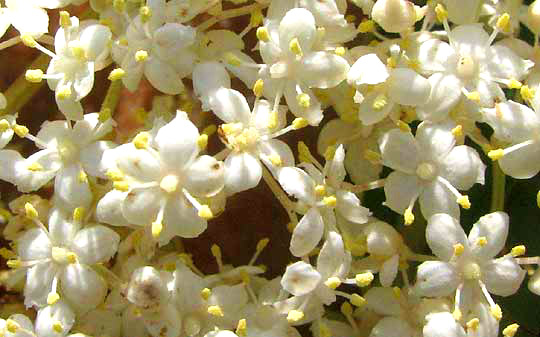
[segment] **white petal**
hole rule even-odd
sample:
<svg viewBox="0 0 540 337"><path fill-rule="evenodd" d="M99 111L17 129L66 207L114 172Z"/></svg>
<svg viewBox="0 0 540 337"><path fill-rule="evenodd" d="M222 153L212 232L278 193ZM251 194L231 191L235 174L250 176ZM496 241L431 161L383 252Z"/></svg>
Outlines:
<svg viewBox="0 0 540 337"><path fill-rule="evenodd" d="M40 188L54 177L56 173L61 167L62 163L58 153L52 150L42 150L35 153L22 162L16 161L16 182L18 189L22 192L29 192L34 191ZM36 162L44 168L43 171L32 171L28 170L28 166Z"/></svg>
<svg viewBox="0 0 540 337"><path fill-rule="evenodd" d="M56 269L53 264L49 262L40 263L28 269L26 276L26 283L24 289L24 303L26 307L35 306L40 307L46 304L48 295L52 289L53 278L56 274Z"/></svg>
<svg viewBox="0 0 540 337"><path fill-rule="evenodd" d="M451 32L449 37L452 43L460 55L466 55L473 58L474 60L481 61L487 56L486 50L489 46L488 42L489 40L489 34L484 30L482 25L478 24L471 24L465 25L456 26Z"/></svg>
<svg viewBox="0 0 540 337"><path fill-rule="evenodd" d="M53 208L49 215L48 227L49 235L51 242L52 246L69 246L73 239L77 233L81 228L81 222L73 221L72 214L64 211L58 208ZM50 250L48 255L50 256Z"/></svg>
<svg viewBox="0 0 540 337"><path fill-rule="evenodd" d="M297 262L288 266L281 280L282 288L295 296L301 296L307 294L315 289L321 279L321 275L309 264L302 261Z"/></svg>
<svg viewBox="0 0 540 337"><path fill-rule="evenodd" d="M456 142L455 138L451 131L455 126L453 122L441 123L434 124L436 123L423 122L418 127L415 138L418 143L422 157L436 163L440 162L453 148Z"/></svg>
<svg viewBox="0 0 540 337"><path fill-rule="evenodd" d="M184 87L180 77L172 66L166 62L162 61L156 57L151 57L145 62L144 69L144 74L151 84L157 89L165 94L174 95L181 93Z"/></svg>
<svg viewBox="0 0 540 337"><path fill-rule="evenodd" d="M525 105L517 103L513 101L508 101L497 104L495 108L485 110L483 115L484 117L484 121L492 127L495 135L499 140L511 142L519 142L531 139L533 133L540 128L540 121L538 116L535 112Z"/></svg>
<svg viewBox="0 0 540 337"><path fill-rule="evenodd" d="M289 10L282 19L279 25L279 40L280 46L283 51L289 51L289 44L292 39L297 38L301 48L304 53L309 52L311 49L316 37L316 27L315 20L311 12L303 8L294 8Z"/></svg>
<svg viewBox="0 0 540 337"><path fill-rule="evenodd" d="M309 204L313 204L315 201L315 189L314 191L315 184L312 178L299 168L291 167L285 167L279 170L278 177L279 183L288 194L293 196Z"/></svg>
<svg viewBox="0 0 540 337"><path fill-rule="evenodd" d="M32 228L23 233L17 240L17 252L21 261L38 260L48 258L50 257L52 247L51 242L47 234L42 229L38 228Z"/></svg>
<svg viewBox="0 0 540 337"><path fill-rule="evenodd" d="M390 73L390 77L388 80L387 88L389 97L394 101L400 104L414 106L425 104L430 96L431 88L430 82L425 78L419 75L411 69L407 68L396 68Z"/></svg>
<svg viewBox="0 0 540 337"><path fill-rule="evenodd" d="M369 336L370 337L413 337L413 331L409 324L405 320L395 317L390 316L382 319L374 326Z"/></svg>
<svg viewBox="0 0 540 337"><path fill-rule="evenodd" d="M346 175L344 164L345 154L344 147L343 145L339 145L336 150L332 160L326 163L326 174L329 181L333 186L339 186L343 181Z"/></svg>
<svg viewBox="0 0 540 337"><path fill-rule="evenodd" d="M111 153L116 155L116 163L120 171L124 174L141 182L150 182L159 180L161 169L159 159L157 158L148 151L143 149L137 149L131 144L125 144L116 150L108 151L103 155L107 157L107 153Z"/></svg>
<svg viewBox="0 0 540 337"><path fill-rule="evenodd" d="M219 88L213 95L214 99L210 103L210 107L215 114L226 123L240 122L247 126L249 125L251 115L251 111L245 97L239 92L235 90L227 88Z"/></svg>
<svg viewBox="0 0 540 337"><path fill-rule="evenodd" d="M344 277L347 275L341 275L343 267L348 270L348 266L344 266L344 264L347 260L343 240L340 234L330 230L317 258L316 266L323 279L326 279L333 276L340 277Z"/></svg>
<svg viewBox="0 0 540 337"><path fill-rule="evenodd" d="M75 322L75 315L66 302L60 301L55 304L39 310L36 320L36 326L35 330L37 335L41 337L53 337L66 336L71 329ZM52 324L58 321L62 327L62 332L58 334L54 329Z"/></svg>
<svg viewBox="0 0 540 337"><path fill-rule="evenodd" d="M87 62L81 66L75 74L73 82L73 88L75 92L75 100L78 101L88 95L92 89L94 85L94 71L95 71L93 62Z"/></svg>
<svg viewBox="0 0 540 337"><path fill-rule="evenodd" d="M426 337L466 337L467 335L464 330L462 326L455 320L451 313L447 312L443 312L439 313L434 313L427 316L427 323L423 329L423 335Z"/></svg>
<svg viewBox="0 0 540 337"><path fill-rule="evenodd" d="M81 174L86 175L86 174L78 164L73 164L58 171L55 180L55 196L65 210L72 210L78 207L88 208L88 207L92 201L93 196L88 182L88 178L84 176L85 179L81 178Z"/></svg>
<svg viewBox="0 0 540 337"><path fill-rule="evenodd" d="M283 92L288 106L290 110L295 116L304 118L308 121L310 125L316 126L320 123L323 118L323 111L320 102L311 89L303 85L299 85L303 93L309 95L310 99L310 105L306 108L299 105L297 98L298 92L297 94L296 87L297 83L292 81L288 81Z"/></svg>
<svg viewBox="0 0 540 337"><path fill-rule="evenodd" d="M79 37L79 40L84 49L85 49L86 57L91 60L95 60L99 56L106 50L107 46L111 39L112 35L110 29L106 26L99 24L95 24L87 27L82 31Z"/></svg>
<svg viewBox="0 0 540 337"><path fill-rule="evenodd" d="M120 239L120 236L114 231L104 226L99 225L83 229L78 232L71 243L71 247L82 263L90 265L108 261L116 253Z"/></svg>
<svg viewBox="0 0 540 337"><path fill-rule="evenodd" d="M447 214L439 213L428 218L428 222L426 230L426 240L433 253L443 261L450 261L450 260L454 254L454 244L461 244L465 247L468 247L468 243L467 238L459 222L454 218Z"/></svg>
<svg viewBox="0 0 540 337"><path fill-rule="evenodd" d="M489 50L487 66L489 71L492 76L498 78L522 80L527 74L529 69L532 67L533 63L527 60L523 60L510 49L508 47L501 45L494 45Z"/></svg>
<svg viewBox="0 0 540 337"><path fill-rule="evenodd" d="M461 281L460 277L451 264L445 262L435 261L423 262L418 268L417 273L417 281L414 287L418 295L432 297L447 296L454 293Z"/></svg>
<svg viewBox="0 0 540 337"><path fill-rule="evenodd" d="M429 98L425 104L417 107L417 113L419 118L423 120L429 120L435 122L441 121L447 119L450 111L458 102L462 95L461 90L463 86L460 80L456 76L442 73L436 73L427 78L431 85L431 93Z"/></svg>
<svg viewBox="0 0 540 337"><path fill-rule="evenodd" d="M502 171L506 174L517 179L527 179L536 175L540 170L540 142L535 142L533 143L522 147L504 155L498 162Z"/></svg>
<svg viewBox="0 0 540 337"><path fill-rule="evenodd" d="M397 275L399 264L399 255L395 254L389 259L384 262L379 272L379 279L382 286L386 287L390 287L395 279Z"/></svg>
<svg viewBox="0 0 540 337"><path fill-rule="evenodd" d="M115 143L108 141L98 141L92 143L81 150L80 155L80 161L84 169L88 174L97 177L104 178L107 176L105 175L106 169L105 164L102 160L103 154L106 150L114 148L116 145Z"/></svg>
<svg viewBox="0 0 540 337"><path fill-rule="evenodd" d="M417 197L421 191L421 186L417 177L412 175L405 174L399 171L393 171L386 179L384 190L386 198L385 205L397 212L401 214L408 208L410 203Z"/></svg>
<svg viewBox="0 0 540 337"><path fill-rule="evenodd" d="M56 102L59 109L64 115L68 120L82 120L84 111L80 102L76 100L76 94L74 91L70 96L64 99L60 99L55 95Z"/></svg>
<svg viewBox="0 0 540 337"><path fill-rule="evenodd" d="M459 218L460 210L456 200L456 197L445 185L438 181L434 181L426 186L420 195L419 202L421 207L421 211L424 217L427 218L437 213L446 213L452 217Z"/></svg>
<svg viewBox="0 0 540 337"><path fill-rule="evenodd" d="M245 152L232 152L226 159L224 162L225 174L225 187L228 194L232 194L253 188L258 185L262 176L262 169L261 164L258 159L249 153Z"/></svg>
<svg viewBox="0 0 540 337"><path fill-rule="evenodd" d="M195 65L192 76L195 95L200 98L203 103L203 108L205 111L211 109L210 105L214 97L214 92L221 87L226 88L231 88L231 80L224 66L218 62L205 62Z"/></svg>
<svg viewBox="0 0 540 337"><path fill-rule="evenodd" d="M172 235L174 235L186 238L191 238L199 236L207 227L207 221L198 216L197 211L183 196L177 197L179 198L170 199L167 203L164 213L164 230L162 234L165 237ZM160 243L162 241L160 235Z"/></svg>
<svg viewBox="0 0 540 337"><path fill-rule="evenodd" d="M370 126L381 121L388 116L391 112L396 106L393 102L387 102L381 109L376 109L374 106L375 101L379 98L380 93L376 91L369 93L361 103L359 107L358 114L358 118L365 126ZM388 99L388 97L385 98Z"/></svg>
<svg viewBox="0 0 540 337"><path fill-rule="evenodd" d="M162 201L165 196L163 191L158 187L152 187L154 188L136 189L129 192L128 193L122 202L122 215L131 223L144 226L150 224L155 220Z"/></svg>
<svg viewBox="0 0 540 337"><path fill-rule="evenodd" d="M503 212L495 212L483 216L474 224L469 234L469 242L475 255L482 259L489 259L493 258L502 251L505 245L509 229L509 215ZM486 238L487 242L485 245L481 246L475 244L480 237Z"/></svg>
<svg viewBox="0 0 540 337"><path fill-rule="evenodd" d="M303 83L309 87L325 89L334 87L347 78L347 74L349 70L349 63L342 57L329 52L314 52L307 55L302 59L302 63L299 71L303 74Z"/></svg>
<svg viewBox="0 0 540 337"><path fill-rule="evenodd" d="M36 38L48 32L49 18L47 12L43 9L24 1L23 2L15 0L8 0L5 5L11 10L9 12L12 25L22 34L28 34ZM27 18L33 18L30 20Z"/></svg>
<svg viewBox="0 0 540 337"><path fill-rule="evenodd" d="M398 129L392 129L382 136L379 141L379 145L384 165L399 171L411 174L414 174L418 163L419 149L415 139L410 132L404 132Z"/></svg>
<svg viewBox="0 0 540 337"><path fill-rule="evenodd" d="M190 164L197 155L199 151L197 141L199 134L198 130L192 122L182 116L177 115L172 121L164 126L159 130L155 140L159 150L161 160L169 167L180 169Z"/></svg>
<svg viewBox="0 0 540 337"><path fill-rule="evenodd" d="M377 287L373 287L366 292L364 296L367 302L367 307L381 315L390 316L399 316L402 311L400 304L397 297L395 296L395 292L390 288Z"/></svg>
<svg viewBox="0 0 540 337"><path fill-rule="evenodd" d="M103 278L92 269L85 265L76 263L66 266L61 276L62 292L71 303L82 309L92 309L98 306L105 298L107 291L107 285Z"/></svg>
<svg viewBox="0 0 540 337"><path fill-rule="evenodd" d="M350 69L347 76L347 80L349 84L357 87L363 84L378 84L384 82L389 76L388 70L376 54L368 54L359 58L353 65Z"/></svg>
<svg viewBox="0 0 540 337"><path fill-rule="evenodd" d="M339 214L348 220L355 223L360 224L366 223L371 213L367 208L361 206L360 201L356 195L351 192L340 190L336 191L337 203L336 207Z"/></svg>
<svg viewBox="0 0 540 337"><path fill-rule="evenodd" d="M524 278L526 273L515 260L515 259L510 256L506 256L491 261L482 267L482 280L486 285L489 292L500 296L509 296L517 292Z"/></svg>
<svg viewBox="0 0 540 337"><path fill-rule="evenodd" d="M103 196L98 203L96 209L96 216L98 221L112 225L125 226L129 225L129 222L123 217L121 206L123 201L127 194L127 192L122 192L114 189L109 192Z"/></svg>
<svg viewBox="0 0 540 337"><path fill-rule="evenodd" d="M223 189L225 181L224 180L224 167L223 162L217 161L213 156L203 155L194 160L189 167L185 170L186 179L183 183L185 188L194 196L201 197L210 197L215 195Z"/></svg>
<svg viewBox="0 0 540 337"><path fill-rule="evenodd" d="M440 175L447 179L454 187L460 190L467 190L473 186L476 183L484 184L485 178L485 173L486 165L481 160L476 150L471 147L465 145L461 145L454 148L444 159L442 166Z"/></svg>
<svg viewBox="0 0 540 337"><path fill-rule="evenodd" d="M278 155L280 158L282 163L281 167L294 166L295 162L293 153L289 146L284 142L280 140L275 139L271 139L264 142L259 142L259 148L261 159L264 155L267 159L269 156ZM268 159L265 163L271 172L277 177L277 172L280 168L274 166Z"/></svg>
<svg viewBox="0 0 540 337"><path fill-rule="evenodd" d="M447 43L438 39L429 39L421 44L418 49L417 58L421 67L423 73L444 72L445 71L448 60L452 58L455 54L454 49Z"/></svg>
<svg viewBox="0 0 540 337"><path fill-rule="evenodd" d="M308 211L301 219L295 228L293 232L290 244L290 250L293 255L299 257L307 255L316 247L323 235L324 225L323 219L317 208L313 207L308 210Z"/></svg>

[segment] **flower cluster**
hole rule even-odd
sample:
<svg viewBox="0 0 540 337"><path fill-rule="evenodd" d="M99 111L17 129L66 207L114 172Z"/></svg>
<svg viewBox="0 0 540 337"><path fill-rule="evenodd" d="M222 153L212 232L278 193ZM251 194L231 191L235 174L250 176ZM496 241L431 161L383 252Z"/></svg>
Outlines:
<svg viewBox="0 0 540 337"><path fill-rule="evenodd" d="M41 55L0 98L0 180L17 189L4 198L8 207L0 209L5 247L0 248L0 285L22 295L0 322L0 336L214 337L353 336L386 337L478 337L515 336L518 323L499 327L504 314L497 297L515 295L529 270L528 290L540 296L540 257L525 257L525 246L507 247L513 217L495 202L465 235L462 216L476 202L468 190L485 184L486 167L493 167L492 194L504 197L504 176L527 180L540 173L540 90L539 69L540 0L527 4L520 0L436 0L421 4L405 0L6 0L0 11L0 51L19 44ZM248 263L224 264L221 246L211 246L218 269L210 274L185 243L200 237L240 194L248 195L265 183L289 217L289 223L271 223L288 229L292 236L284 238L291 262L273 275L257 262L263 249L275 249L268 238L261 238ZM32 99L34 87L46 80L61 119L44 121L38 131L21 123L21 109ZM377 218L368 190L383 189L385 200L379 208L398 215L393 223ZM154 99L151 111L118 108L145 90ZM98 112L86 101L105 84L109 87ZM410 242L425 239L426 251ZM240 207L256 212L249 203Z"/></svg>

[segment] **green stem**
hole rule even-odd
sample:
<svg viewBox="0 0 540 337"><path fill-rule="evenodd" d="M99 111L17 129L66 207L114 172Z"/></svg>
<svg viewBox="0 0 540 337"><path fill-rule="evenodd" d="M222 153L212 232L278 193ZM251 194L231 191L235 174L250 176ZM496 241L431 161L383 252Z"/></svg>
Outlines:
<svg viewBox="0 0 540 337"><path fill-rule="evenodd" d="M491 208L491 212L502 211L504 210L505 198L505 193L506 177L500 168L498 164L494 162L492 165L492 177L493 175L492 184L492 191Z"/></svg>
<svg viewBox="0 0 540 337"><path fill-rule="evenodd" d="M120 97L123 87L122 80L115 80L117 81L112 81L109 87L100 109L101 112L105 113L113 114L119 101Z"/></svg>

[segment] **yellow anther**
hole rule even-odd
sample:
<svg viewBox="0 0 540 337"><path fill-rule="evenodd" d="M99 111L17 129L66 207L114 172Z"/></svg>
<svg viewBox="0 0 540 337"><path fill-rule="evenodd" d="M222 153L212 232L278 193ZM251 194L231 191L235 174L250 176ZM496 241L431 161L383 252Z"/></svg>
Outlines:
<svg viewBox="0 0 540 337"><path fill-rule="evenodd" d="M481 247L485 246L488 242L486 237L484 236L480 237L475 241L476 245Z"/></svg>
<svg viewBox="0 0 540 337"><path fill-rule="evenodd" d="M126 181L114 181L113 184L113 188L120 191L125 192L127 192L128 191L130 187L128 182Z"/></svg>
<svg viewBox="0 0 540 337"><path fill-rule="evenodd" d="M132 142L137 149L146 149L148 146L150 135L148 132L144 131L143 132L139 132L134 138Z"/></svg>
<svg viewBox="0 0 540 337"><path fill-rule="evenodd" d="M17 124L13 126L13 129L15 133L18 136L22 138L24 138L29 132L28 128L22 125L19 125Z"/></svg>
<svg viewBox="0 0 540 337"><path fill-rule="evenodd" d="M302 56L303 54L302 49L299 42L298 38L293 38L289 43L289 50L294 54L297 56Z"/></svg>
<svg viewBox="0 0 540 337"><path fill-rule="evenodd" d="M352 316L353 312L353 308L351 304L349 302L345 301L345 303L344 301L340 307L340 311L347 317L348 317Z"/></svg>
<svg viewBox="0 0 540 337"><path fill-rule="evenodd" d="M384 108L388 103L387 97L383 94L379 94L375 99L372 104L373 109L378 110L380 110Z"/></svg>
<svg viewBox="0 0 540 337"><path fill-rule="evenodd" d="M374 275L370 272L363 272L365 273L356 274L355 278L356 282L356 284L360 287L366 287L370 285L374 278Z"/></svg>
<svg viewBox="0 0 540 337"><path fill-rule="evenodd" d="M221 248L216 244L213 244L211 247L211 251L212 255L217 259L215 260L221 260L222 256Z"/></svg>
<svg viewBox="0 0 540 337"><path fill-rule="evenodd" d="M495 149L497 150L492 150L488 152L488 157L494 161L501 159L504 155L504 150L502 149Z"/></svg>
<svg viewBox="0 0 540 337"><path fill-rule="evenodd" d="M289 310L287 317L287 321L292 324L292 323L296 323L300 321L304 318L304 314L302 311L296 310L291 310L290 312Z"/></svg>
<svg viewBox="0 0 540 337"><path fill-rule="evenodd" d="M12 269L17 269L21 267L21 261L18 259L11 259L6 262L7 266Z"/></svg>
<svg viewBox="0 0 540 337"><path fill-rule="evenodd" d="M525 255L526 251L526 247L523 245L519 245L514 247L513 247L510 254L514 257L517 257Z"/></svg>
<svg viewBox="0 0 540 337"><path fill-rule="evenodd" d="M85 171L81 170L79 173L78 177L78 181L81 183L88 183L88 176Z"/></svg>
<svg viewBox="0 0 540 337"><path fill-rule="evenodd" d="M118 39L118 43L123 46L128 46L129 43L128 42L127 38L123 37L122 37Z"/></svg>
<svg viewBox="0 0 540 337"><path fill-rule="evenodd" d="M71 26L70 13L66 11L60 11L59 14L59 22L62 28L66 29L67 28Z"/></svg>
<svg viewBox="0 0 540 337"><path fill-rule="evenodd" d="M200 150L204 150L207 148L208 144L208 135L204 134L201 134L197 139L197 143L198 147Z"/></svg>
<svg viewBox="0 0 540 337"><path fill-rule="evenodd" d="M124 173L117 169L110 169L106 171L106 175L110 180L115 181L122 181L124 178Z"/></svg>
<svg viewBox="0 0 540 337"><path fill-rule="evenodd" d="M300 118L295 118L292 123L292 126L294 130L297 130L308 126L309 124L309 123L305 118L299 117Z"/></svg>
<svg viewBox="0 0 540 337"><path fill-rule="evenodd" d="M477 104L480 100L480 93L476 91L471 91L473 92L469 92L465 93L466 98L474 102L477 102Z"/></svg>
<svg viewBox="0 0 540 337"><path fill-rule="evenodd" d="M359 25L357 29L359 31L357 32L364 33L373 32L375 29L375 25L374 21L370 20L363 20Z"/></svg>
<svg viewBox="0 0 540 337"><path fill-rule="evenodd" d="M519 330L519 326L517 323L513 323L513 324L508 325L503 331L502 333L504 337L514 337L517 332L518 328Z"/></svg>
<svg viewBox="0 0 540 337"><path fill-rule="evenodd" d="M300 93L302 94L298 94L296 98L298 103L301 107L306 109L310 107L311 103L311 99L309 95L305 93Z"/></svg>
<svg viewBox="0 0 540 337"><path fill-rule="evenodd" d="M448 19L448 13L444 6L442 4L438 4L435 8L436 17L439 22L442 22Z"/></svg>
<svg viewBox="0 0 540 337"><path fill-rule="evenodd" d="M76 254L72 252L68 252L66 256L66 258L67 262L72 264L77 262L77 256Z"/></svg>
<svg viewBox="0 0 540 337"><path fill-rule="evenodd" d="M172 262L167 262L169 263L165 263L163 266L164 269L169 272L174 272L176 269L176 263Z"/></svg>
<svg viewBox="0 0 540 337"><path fill-rule="evenodd" d="M402 294L402 292L400 288L396 286L392 288L393 293L396 298L400 298Z"/></svg>
<svg viewBox="0 0 540 337"><path fill-rule="evenodd" d="M203 300L208 300L208 299L211 295L212 292L211 291L209 288L205 288L201 290L200 295Z"/></svg>
<svg viewBox="0 0 540 337"><path fill-rule="evenodd" d="M121 68L116 68L109 73L108 78L111 81L115 81L119 80L123 78L125 74L125 71Z"/></svg>
<svg viewBox="0 0 540 337"><path fill-rule="evenodd" d="M480 322L478 318L474 318L470 320L466 323L467 328L472 330L475 331L477 330Z"/></svg>
<svg viewBox="0 0 540 337"><path fill-rule="evenodd" d="M510 79L508 83L508 88L513 89L522 89L520 88L524 85L521 82L514 79Z"/></svg>
<svg viewBox="0 0 540 337"><path fill-rule="evenodd" d="M269 33L266 27L259 27L256 32L256 36L258 40L264 42L268 42L270 39Z"/></svg>
<svg viewBox="0 0 540 337"><path fill-rule="evenodd" d="M40 83L43 79L44 72L40 69L28 69L25 74L25 79L30 82L33 83Z"/></svg>
<svg viewBox="0 0 540 337"><path fill-rule="evenodd" d="M490 307L490 312L493 317L498 321L500 321L502 317L502 311L499 305L497 304L494 305Z"/></svg>
<svg viewBox="0 0 540 337"><path fill-rule="evenodd" d="M526 85L525 85L520 88L520 94L523 99L527 101L532 101L535 95L535 91L536 90L532 89Z"/></svg>
<svg viewBox="0 0 540 337"><path fill-rule="evenodd" d="M268 156L268 158L272 164L273 165L277 167L279 167L283 165L283 162L281 158L278 154L272 154Z"/></svg>
<svg viewBox="0 0 540 337"><path fill-rule="evenodd" d="M56 98L59 100L64 100L68 98L72 95L72 92L70 86L66 85L65 85L61 87L56 91Z"/></svg>
<svg viewBox="0 0 540 337"><path fill-rule="evenodd" d="M316 185L315 188L315 192L317 195L318 196L324 196L326 193L326 187L323 185Z"/></svg>
<svg viewBox="0 0 540 337"><path fill-rule="evenodd" d="M367 303L365 302L367 302L365 298L355 293L354 292L351 296L350 300L353 305L357 307L361 307Z"/></svg>
<svg viewBox="0 0 540 337"><path fill-rule="evenodd" d="M452 315L453 317L456 321L460 321L461 320L463 315L462 314L461 310L458 308L457 308L453 311Z"/></svg>
<svg viewBox="0 0 540 337"><path fill-rule="evenodd" d="M242 64L242 60L237 56L231 52L226 52L223 57L228 64L234 66L239 66Z"/></svg>
<svg viewBox="0 0 540 337"><path fill-rule="evenodd" d="M152 236L154 239L158 239L163 230L163 226L162 222L152 222L151 227L151 232Z"/></svg>
<svg viewBox="0 0 540 337"><path fill-rule="evenodd" d="M258 8L251 12L250 21L250 25L253 27L257 27L263 23L264 17L260 8Z"/></svg>
<svg viewBox="0 0 540 337"><path fill-rule="evenodd" d="M413 213L411 208L409 207L405 210L404 215L404 223L406 226L410 225L414 222L415 218L414 214Z"/></svg>
<svg viewBox="0 0 540 337"><path fill-rule="evenodd" d="M388 59L387 57L386 63L389 68L396 68L397 66L397 61L395 57L389 57ZM382 105L382 107L378 108L375 107L375 105L373 106L375 109L379 110L383 107L387 104L386 99L386 97L384 97L384 105Z"/></svg>
<svg viewBox="0 0 540 337"><path fill-rule="evenodd" d="M74 57L78 59L83 61L87 59L85 50L81 44L75 41L72 41L69 45L69 49Z"/></svg>
<svg viewBox="0 0 540 337"><path fill-rule="evenodd" d="M380 163L380 162L382 159L380 154L374 151L367 149L369 150L364 151L364 158L372 163Z"/></svg>
<svg viewBox="0 0 540 337"><path fill-rule="evenodd" d="M113 8L118 12L123 12L125 10L126 6L126 1L124 0L113 0Z"/></svg>
<svg viewBox="0 0 540 337"><path fill-rule="evenodd" d="M209 125L203 129L202 133L208 135L206 136L210 136L217 132L217 126L215 124L211 124Z"/></svg>
<svg viewBox="0 0 540 337"><path fill-rule="evenodd" d="M23 44L28 47L32 48L36 47L37 43L33 37L31 35L27 34L22 34L20 37Z"/></svg>
<svg viewBox="0 0 540 337"><path fill-rule="evenodd" d="M152 14L150 7L146 6L141 6L139 9L139 14L142 22L147 22L150 18Z"/></svg>
<svg viewBox="0 0 540 337"><path fill-rule="evenodd" d="M334 51L335 54L339 56L344 56L346 52L346 49L344 47L340 46L341 47L337 47Z"/></svg>
<svg viewBox="0 0 540 337"><path fill-rule="evenodd" d="M64 329L63 326L60 321L55 321L52 325L53 330L57 333L59 334L63 332Z"/></svg>
<svg viewBox="0 0 540 337"><path fill-rule="evenodd" d="M209 306L207 310L208 313L214 316L219 317L223 317L224 315L222 309L217 305L213 305L215 306Z"/></svg>
<svg viewBox="0 0 540 337"><path fill-rule="evenodd" d="M34 172L44 171L43 170L43 166L37 162L34 162L27 166L27 170Z"/></svg>
<svg viewBox="0 0 540 337"><path fill-rule="evenodd" d="M337 198L334 195L330 196L324 197L322 201L325 206L331 207L335 207L337 204Z"/></svg>
<svg viewBox="0 0 540 337"><path fill-rule="evenodd" d="M451 132L453 136L457 138L458 137L462 137L463 135L463 129L462 125L458 125L452 129Z"/></svg>
<svg viewBox="0 0 540 337"><path fill-rule="evenodd" d="M396 126L403 132L411 132L411 130L410 126L406 123L400 120L399 119L396 123Z"/></svg>
<svg viewBox="0 0 540 337"><path fill-rule="evenodd" d="M149 55L148 56L148 52L144 50L138 50L135 54L135 60L138 62L143 62L147 60Z"/></svg>
<svg viewBox="0 0 540 337"><path fill-rule="evenodd" d="M260 251L259 252L265 249L268 244L270 240L269 238L264 238L260 240L259 240L256 246L256 251Z"/></svg>
<svg viewBox="0 0 540 337"><path fill-rule="evenodd" d="M52 305L56 303L60 298L59 294L55 292L50 292L47 297L47 303L48 305Z"/></svg>
<svg viewBox="0 0 540 337"><path fill-rule="evenodd" d="M264 82L262 79L258 79L255 83L253 87L253 91L256 97L261 97L263 94L264 86Z"/></svg>
<svg viewBox="0 0 540 337"><path fill-rule="evenodd" d="M498 19L496 23L496 25L497 29L503 32L508 33L511 31L510 16L508 13L503 13Z"/></svg>
<svg viewBox="0 0 540 337"><path fill-rule="evenodd" d="M465 249L463 244L459 243L457 243L453 245L454 255L457 257L461 256L463 254L464 250Z"/></svg>
<svg viewBox="0 0 540 337"><path fill-rule="evenodd" d="M325 285L331 289L334 289L338 288L341 284L341 280L337 277L329 277L324 283Z"/></svg>
<svg viewBox="0 0 540 337"><path fill-rule="evenodd" d="M6 322L6 330L11 333L15 334L18 330L20 327L18 323L11 319L7 319Z"/></svg>
<svg viewBox="0 0 540 337"><path fill-rule="evenodd" d="M205 220L209 220L213 218L214 217L213 213L208 205L201 205L201 206L198 212L198 216L203 219Z"/></svg>
<svg viewBox="0 0 540 337"><path fill-rule="evenodd" d="M6 119L2 119L1 121L0 119L0 133L2 133L12 128L10 124Z"/></svg>
<svg viewBox="0 0 540 337"><path fill-rule="evenodd" d="M469 200L468 196L464 195L460 197L455 201L463 208L466 209L470 209L471 205L471 204Z"/></svg>
<svg viewBox="0 0 540 337"><path fill-rule="evenodd" d="M239 337L243 337L247 336L247 323L246 319L240 319L238 322L235 332Z"/></svg>
<svg viewBox="0 0 540 337"><path fill-rule="evenodd" d="M39 215L37 211L32 204L27 202L24 207L25 207L25 211L26 217L31 218L29 219L34 219L38 218L38 214Z"/></svg>
<svg viewBox="0 0 540 337"><path fill-rule="evenodd" d="M86 209L83 207L78 207L74 209L73 213L73 217L74 221L78 221L79 222L84 220L84 216L86 215Z"/></svg>
<svg viewBox="0 0 540 337"><path fill-rule="evenodd" d="M227 124L222 124L220 127L224 133L225 135L229 135L238 131L242 129L242 124L240 123L225 123Z"/></svg>

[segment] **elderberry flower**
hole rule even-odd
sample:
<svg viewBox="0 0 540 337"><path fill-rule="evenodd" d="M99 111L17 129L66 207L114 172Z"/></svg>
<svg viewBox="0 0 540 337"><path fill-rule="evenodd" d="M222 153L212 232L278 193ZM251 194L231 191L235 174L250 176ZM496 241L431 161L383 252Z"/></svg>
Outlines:
<svg viewBox="0 0 540 337"><path fill-rule="evenodd" d="M422 296L434 297L451 295L455 293L455 312L458 317L471 309L473 295L481 293L488 302L493 316L499 320L501 315L500 310L491 297L489 293L501 296L508 296L514 294L519 288L526 274L510 253L499 258L494 258L503 248L507 239L509 224L509 219L507 214L503 212L496 212L481 217L473 226L467 238L459 222L448 214L435 214L429 218L426 233L426 239L433 252L441 261L430 261L422 263L418 268L417 275L417 282L414 288L416 293Z"/></svg>
<svg viewBox="0 0 540 337"><path fill-rule="evenodd" d="M48 32L49 18L47 13L43 7L48 7L43 4L43 0L28 0L24 1L14 0L6 0L5 3L6 7L2 8L0 6L0 37L2 37L11 24L22 35L28 35L37 38Z"/></svg>
<svg viewBox="0 0 540 337"><path fill-rule="evenodd" d="M25 302L26 306L34 306L41 307L47 304L55 304L63 295L73 306L83 309L92 309L101 303L105 297L107 290L106 282L91 266L109 260L116 252L120 238L114 231L101 225L94 225L83 228L80 219L69 219L61 210L53 209L50 214L48 224L48 230L38 219L32 218L38 227L25 232L16 240L18 257L14 266L26 271L26 284L24 288ZM32 206L28 206L31 215Z"/></svg>
<svg viewBox="0 0 540 337"><path fill-rule="evenodd" d="M412 210L415 203L419 198L422 213L426 218L436 213L445 212L455 217L459 216L459 205L465 208L470 208L469 199L457 190L466 190L470 188L476 183L484 184L484 176L485 166L474 149L465 145L455 146L456 140L452 132L454 124L432 124L428 122L422 122L418 127L415 138L410 131L394 129L385 134L379 141L383 164L396 170L386 178L384 189L386 198L385 204L393 210L404 215L406 224L413 222Z"/></svg>
<svg viewBox="0 0 540 337"><path fill-rule="evenodd" d="M104 157L108 168L107 175L114 183L114 189L106 194L97 204L97 216L101 221L115 225L126 225L126 221L137 226L145 226L151 233L153 238L161 245L168 243L174 236L189 237L198 237L207 228L207 220L214 216L208 205L202 203L201 199L216 196L224 187L224 174L223 163L207 155L199 156L199 133L196 127L187 117L186 112L178 111L176 117L170 122L150 132L140 132L131 142L105 152Z"/></svg>
<svg viewBox="0 0 540 337"><path fill-rule="evenodd" d="M278 178L279 182L286 192L299 200L299 210L304 215L294 229L290 245L290 250L293 255L298 257L306 255L315 248L325 233L335 229L335 212L352 222L359 224L366 223L370 213L368 209L362 206L357 196L353 193L344 189L341 185L345 177L346 173L343 163L345 156L344 148L341 144L336 150L332 159L327 161L324 167L316 167L310 163L301 164L307 172L295 167L283 167L278 172Z"/></svg>

